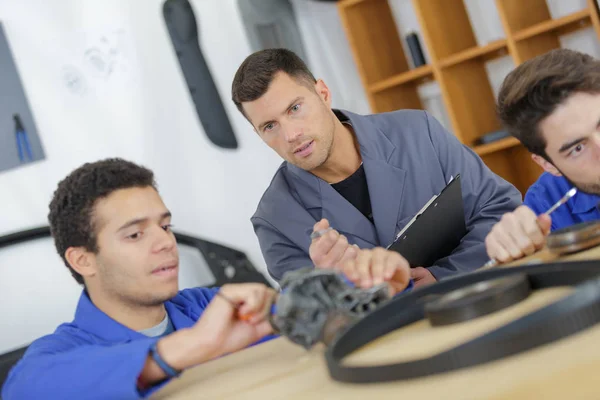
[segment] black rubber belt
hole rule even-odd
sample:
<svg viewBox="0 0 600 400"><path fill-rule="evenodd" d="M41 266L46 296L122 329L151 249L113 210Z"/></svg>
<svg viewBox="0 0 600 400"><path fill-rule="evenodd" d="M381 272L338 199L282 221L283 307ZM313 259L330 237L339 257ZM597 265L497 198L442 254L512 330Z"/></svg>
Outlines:
<svg viewBox="0 0 600 400"><path fill-rule="evenodd" d="M352 383L369 383L411 379L447 372L496 360L547 344L578 332L600 322L600 260L562 263L557 263L501 269L491 269L450 279L397 297L349 327L336 338L326 351L325 356L330 375L334 380ZM525 273L533 290L563 286L576 286L574 292L564 298L470 341L428 358L399 363L374 366L342 366L343 358L364 345L388 333L424 318L424 307L427 300L474 283Z"/></svg>

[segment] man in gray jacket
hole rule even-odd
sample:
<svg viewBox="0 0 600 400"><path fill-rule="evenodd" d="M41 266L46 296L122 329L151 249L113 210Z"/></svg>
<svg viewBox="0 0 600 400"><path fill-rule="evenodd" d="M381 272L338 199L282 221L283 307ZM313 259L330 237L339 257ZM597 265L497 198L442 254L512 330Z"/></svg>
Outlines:
<svg viewBox="0 0 600 400"><path fill-rule="evenodd" d="M487 259L484 240L491 228L505 212L513 211L521 202L521 195L516 188L490 171L478 156L445 130L434 118L421 110L404 110L365 116L331 108L331 93L324 82L316 79L297 55L287 49L268 49L251 54L238 69L232 84L232 100L264 142L279 154L284 160L262 198L251 220L270 274L276 280L280 280L285 272L310 265L333 269L356 254L353 244L361 248L388 247L394 240L396 235L427 202L444 188L453 177L460 174L467 231L460 244L449 256L439 260L434 264L410 269L416 287L456 273L467 272L482 266ZM317 240L311 240L311 231L324 232L330 225L333 229Z"/></svg>

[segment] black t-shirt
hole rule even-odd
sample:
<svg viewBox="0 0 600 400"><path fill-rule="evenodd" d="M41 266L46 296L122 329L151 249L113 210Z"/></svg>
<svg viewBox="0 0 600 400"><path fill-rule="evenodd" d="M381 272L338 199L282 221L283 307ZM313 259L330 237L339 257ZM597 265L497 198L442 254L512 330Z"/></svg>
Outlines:
<svg viewBox="0 0 600 400"><path fill-rule="evenodd" d="M373 223L373 219L371 205L365 171L362 164L351 176L340 182L331 185L331 186Z"/></svg>

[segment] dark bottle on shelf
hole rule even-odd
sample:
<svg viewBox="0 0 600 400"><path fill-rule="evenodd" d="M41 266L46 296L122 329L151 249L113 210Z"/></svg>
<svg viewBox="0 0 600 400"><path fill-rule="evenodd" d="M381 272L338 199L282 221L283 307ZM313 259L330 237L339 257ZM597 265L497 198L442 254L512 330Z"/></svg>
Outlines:
<svg viewBox="0 0 600 400"><path fill-rule="evenodd" d="M418 36L416 32L410 32L406 37L406 41L410 51L414 66L416 68L426 64L425 58L422 49Z"/></svg>

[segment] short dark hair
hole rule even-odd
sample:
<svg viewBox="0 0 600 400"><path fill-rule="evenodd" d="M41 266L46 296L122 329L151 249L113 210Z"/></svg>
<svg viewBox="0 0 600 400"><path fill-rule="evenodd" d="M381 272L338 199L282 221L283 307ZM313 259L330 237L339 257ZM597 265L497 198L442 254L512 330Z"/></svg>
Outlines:
<svg viewBox="0 0 600 400"><path fill-rule="evenodd" d="M278 72L284 72L301 83L312 88L316 80L306 64L298 55L288 49L280 48L274 48L257 51L246 58L237 70L232 83L232 99L240 112L247 117L243 110L242 103L256 100L266 93L270 84Z"/></svg>
<svg viewBox="0 0 600 400"><path fill-rule="evenodd" d="M550 161L545 150L547 144L539 129L539 123L553 113L555 109L574 93L581 92L594 94L600 92L600 62L589 55L568 49L556 49L526 61L513 70L505 79L499 92L497 106L497 113L506 130L520 141L531 153L539 155Z"/></svg>
<svg viewBox="0 0 600 400"><path fill-rule="evenodd" d="M83 277L72 268L66 259L65 252L70 247L82 247L91 252L97 253L98 249L94 216L94 207L97 201L108 196L116 190L137 187L152 187L157 190L153 172L148 169L119 158L110 158L91 163L86 163L73 171L59 183L50 203L48 218L56 249L73 276L79 284L84 284Z"/></svg>

